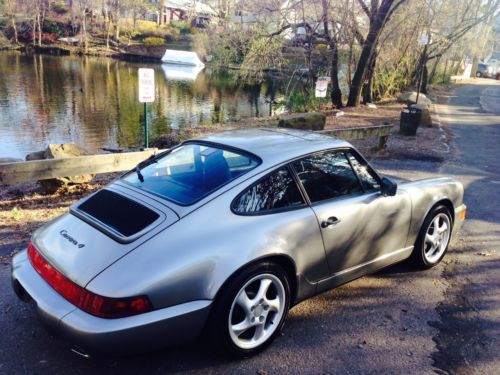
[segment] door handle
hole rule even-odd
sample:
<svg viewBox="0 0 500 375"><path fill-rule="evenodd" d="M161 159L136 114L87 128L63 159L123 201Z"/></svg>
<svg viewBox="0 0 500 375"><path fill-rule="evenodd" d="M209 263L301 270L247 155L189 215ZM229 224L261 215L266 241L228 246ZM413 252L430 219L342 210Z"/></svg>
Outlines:
<svg viewBox="0 0 500 375"><path fill-rule="evenodd" d="M325 221L322 222L321 225L322 228L327 228L335 225L342 221L333 215L332 217L330 217Z"/></svg>

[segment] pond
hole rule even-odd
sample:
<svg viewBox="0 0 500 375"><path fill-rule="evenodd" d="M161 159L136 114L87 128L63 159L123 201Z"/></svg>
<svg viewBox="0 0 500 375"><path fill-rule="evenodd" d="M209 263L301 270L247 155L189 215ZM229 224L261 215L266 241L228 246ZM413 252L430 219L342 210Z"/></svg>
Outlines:
<svg viewBox="0 0 500 375"><path fill-rule="evenodd" d="M269 79L264 83L252 85L243 85L230 74L213 72L208 69L201 71L180 68L170 65L125 62L106 58L69 56L27 55L10 52L0 52L0 157L24 158L27 153L43 149L50 143L75 143L92 153L99 152L101 148L132 148L141 146L143 137L142 129L143 106L138 100L138 68L146 67L155 69L156 100L148 106L148 117L150 121L150 140L172 129L187 126L208 125L242 118L268 116L274 111L273 100L283 99L282 88L288 83Z"/></svg>

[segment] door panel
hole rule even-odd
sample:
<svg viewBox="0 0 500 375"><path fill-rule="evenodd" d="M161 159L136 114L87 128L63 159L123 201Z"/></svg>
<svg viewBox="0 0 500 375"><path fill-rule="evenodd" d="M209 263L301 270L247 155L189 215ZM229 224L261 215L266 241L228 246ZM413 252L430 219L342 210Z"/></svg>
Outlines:
<svg viewBox="0 0 500 375"><path fill-rule="evenodd" d="M411 213L411 203L407 193L402 191L391 197L384 196L377 192L316 203L312 207L318 219L320 225L329 266L332 274L351 268L403 248L407 237ZM337 222L328 226L328 220L333 218L337 218Z"/></svg>
<svg viewBox="0 0 500 375"><path fill-rule="evenodd" d="M345 149L320 152L293 162L293 167L309 200L318 220L330 270L334 274L365 263L403 248L406 242L411 215L411 202L407 193L402 191L391 197L382 195L380 191L380 178L354 150Z"/></svg>

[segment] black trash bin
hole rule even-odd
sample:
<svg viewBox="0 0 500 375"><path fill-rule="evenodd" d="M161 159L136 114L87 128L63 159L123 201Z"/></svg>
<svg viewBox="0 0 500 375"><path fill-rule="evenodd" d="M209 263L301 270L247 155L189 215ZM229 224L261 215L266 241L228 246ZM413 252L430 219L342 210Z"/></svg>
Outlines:
<svg viewBox="0 0 500 375"><path fill-rule="evenodd" d="M422 112L420 109L411 107L412 108L405 109L401 111L400 124L400 134L407 135L411 136L415 135L420 122L422 116Z"/></svg>

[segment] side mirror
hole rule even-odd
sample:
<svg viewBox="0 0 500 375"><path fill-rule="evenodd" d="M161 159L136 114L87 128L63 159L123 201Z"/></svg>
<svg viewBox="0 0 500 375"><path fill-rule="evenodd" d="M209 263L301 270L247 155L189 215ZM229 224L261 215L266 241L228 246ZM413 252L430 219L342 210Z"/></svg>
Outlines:
<svg viewBox="0 0 500 375"><path fill-rule="evenodd" d="M386 196L392 196L396 195L397 187L397 183L396 183L392 181L388 178L384 177L383 179L382 177L381 188L381 193Z"/></svg>

